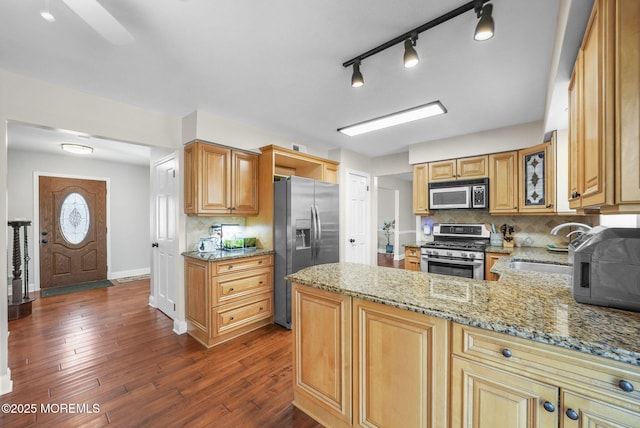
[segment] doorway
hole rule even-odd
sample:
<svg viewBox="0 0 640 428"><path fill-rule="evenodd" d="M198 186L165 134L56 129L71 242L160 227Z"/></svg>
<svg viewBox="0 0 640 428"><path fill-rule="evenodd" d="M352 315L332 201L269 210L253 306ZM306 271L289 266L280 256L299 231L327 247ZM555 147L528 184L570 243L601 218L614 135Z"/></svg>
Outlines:
<svg viewBox="0 0 640 428"><path fill-rule="evenodd" d="M107 279L107 181L48 176L40 176L38 186L39 213L38 217L39 263L40 285L41 289L77 284Z"/></svg>

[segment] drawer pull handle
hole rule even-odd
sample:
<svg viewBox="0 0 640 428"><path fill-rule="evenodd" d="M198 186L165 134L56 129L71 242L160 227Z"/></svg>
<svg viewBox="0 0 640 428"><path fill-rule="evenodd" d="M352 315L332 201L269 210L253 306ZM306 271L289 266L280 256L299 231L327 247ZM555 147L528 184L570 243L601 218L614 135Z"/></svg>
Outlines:
<svg viewBox="0 0 640 428"><path fill-rule="evenodd" d="M507 358L513 357L512 356L512 352L508 349L506 348L502 350L502 355Z"/></svg>
<svg viewBox="0 0 640 428"><path fill-rule="evenodd" d="M259 284L262 285L263 283L263 281L259 281Z"/></svg>
<svg viewBox="0 0 640 428"><path fill-rule="evenodd" d="M547 401L546 400L543 404L544 409L547 411L551 413L555 412L555 407L551 402Z"/></svg>
<svg viewBox="0 0 640 428"><path fill-rule="evenodd" d="M234 291L234 289L232 286L229 290L230 292Z"/></svg>
<svg viewBox="0 0 640 428"><path fill-rule="evenodd" d="M258 264L262 264L263 262L261 259L258 263Z"/></svg>
<svg viewBox="0 0 640 428"><path fill-rule="evenodd" d="M570 408L565 412L567 417L572 420L578 420L579 416L577 412L574 410Z"/></svg>
<svg viewBox="0 0 640 428"><path fill-rule="evenodd" d="M233 265L229 265L228 268L228 270L231 270L233 267Z"/></svg>
<svg viewBox="0 0 640 428"><path fill-rule="evenodd" d="M628 392L633 392L634 390L634 385L629 382L624 380L620 380L619 382L619 386L623 391Z"/></svg>
<svg viewBox="0 0 640 428"><path fill-rule="evenodd" d="M259 310L262 311L263 309L262 305L260 308L259 306Z"/></svg>
<svg viewBox="0 0 640 428"><path fill-rule="evenodd" d="M229 318L231 322L232 321L234 320L234 319L233 315L232 317Z"/></svg>

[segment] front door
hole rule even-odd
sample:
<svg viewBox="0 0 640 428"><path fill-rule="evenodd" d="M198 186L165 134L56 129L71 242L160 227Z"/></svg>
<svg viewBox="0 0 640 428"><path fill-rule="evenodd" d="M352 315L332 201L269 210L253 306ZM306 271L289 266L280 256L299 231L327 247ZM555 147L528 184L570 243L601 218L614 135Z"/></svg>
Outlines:
<svg viewBox="0 0 640 428"><path fill-rule="evenodd" d="M102 181L39 176L39 217L40 233L38 237L40 242L40 288L48 288L107 279L106 209L106 182Z"/></svg>

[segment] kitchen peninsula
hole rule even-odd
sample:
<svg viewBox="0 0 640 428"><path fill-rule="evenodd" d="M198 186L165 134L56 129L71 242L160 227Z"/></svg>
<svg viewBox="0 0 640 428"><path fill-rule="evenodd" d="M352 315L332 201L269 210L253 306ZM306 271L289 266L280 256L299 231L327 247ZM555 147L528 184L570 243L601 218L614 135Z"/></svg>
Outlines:
<svg viewBox="0 0 640 428"><path fill-rule="evenodd" d="M321 265L302 270L288 277L294 284L294 404L326 426L452 426L532 427L573 426L574 421L616 421L622 426L640 426L640 314L576 303L572 297L567 276L519 271L508 268L509 260L519 258L534 261L552 261L543 251L530 251L505 256L495 264L492 271L501 275L500 281L492 282L346 263Z"/></svg>

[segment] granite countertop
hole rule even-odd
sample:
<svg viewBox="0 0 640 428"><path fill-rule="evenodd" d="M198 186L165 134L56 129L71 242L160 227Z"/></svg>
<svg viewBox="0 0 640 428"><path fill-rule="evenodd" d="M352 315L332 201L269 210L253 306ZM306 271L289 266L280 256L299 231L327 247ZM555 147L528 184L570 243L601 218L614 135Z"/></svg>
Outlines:
<svg viewBox="0 0 640 428"><path fill-rule="evenodd" d="M640 367L640 313L631 312L578 303L572 298L568 275L529 272L510 269L507 265L511 259L567 264L566 254L551 253L543 249L516 249L513 253L498 260L491 271L501 274L500 280L493 282L358 264L346 263L325 264L307 268L286 277L293 282L450 320L456 322L579 351L635 365Z"/></svg>
<svg viewBox="0 0 640 428"><path fill-rule="evenodd" d="M274 250L270 250L254 248L244 248L246 249L223 250L218 250L211 252L202 252L194 251L181 253L183 256L200 260L209 261L213 262L218 261L248 257L265 255L274 253Z"/></svg>

